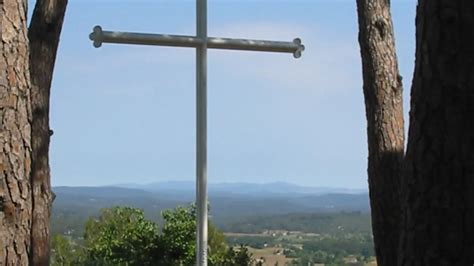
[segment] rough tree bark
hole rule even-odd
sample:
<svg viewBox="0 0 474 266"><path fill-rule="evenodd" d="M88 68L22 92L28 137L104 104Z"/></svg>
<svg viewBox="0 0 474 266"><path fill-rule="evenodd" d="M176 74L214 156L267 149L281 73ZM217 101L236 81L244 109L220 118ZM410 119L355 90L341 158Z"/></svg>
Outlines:
<svg viewBox="0 0 474 266"><path fill-rule="evenodd" d="M405 170L402 189L406 212L400 250L400 265L474 265L474 128L473 124L474 112L474 2L470 0L443 1L439 0L419 0L417 13L416 54L415 71L412 87L409 136L405 164Z"/></svg>
<svg viewBox="0 0 474 266"><path fill-rule="evenodd" d="M31 258L33 265L49 265L50 217L51 213L52 197L50 181L49 152L50 136L52 135L52 131L49 126L49 109L50 91L57 50L67 4L67 0L37 0L30 25L28 34L30 47L31 102L32 112L32 172L31 178L33 197L33 219L31 241L32 245Z"/></svg>
<svg viewBox="0 0 474 266"><path fill-rule="evenodd" d="M68 0L37 0L28 35L26 25L26 0L0 0L0 12L2 36L0 66L0 136L2 147L0 166L0 265L49 265L49 230L51 206L51 198L50 176L48 155L50 135L49 122L49 95L55 59L66 6Z"/></svg>
<svg viewBox="0 0 474 266"><path fill-rule="evenodd" d="M357 6L359 26L359 41L362 59L363 83L366 111L369 155L368 160L368 179L372 218L372 224L375 248L378 265L396 265L401 218L400 195L401 175L403 163L404 141L404 130L401 77L399 73L396 53L392 20L390 10L389 0L357 0Z"/></svg>
<svg viewBox="0 0 474 266"><path fill-rule="evenodd" d="M6 0L0 2L1 36L0 51L1 55L0 60L0 141L1 145L0 160L0 262L4 265L27 265L29 260L28 255L31 249L30 239L32 220L31 214L32 210L32 199L30 178L31 160L31 147L30 142L31 124L29 61L29 56L26 22L26 0Z"/></svg>

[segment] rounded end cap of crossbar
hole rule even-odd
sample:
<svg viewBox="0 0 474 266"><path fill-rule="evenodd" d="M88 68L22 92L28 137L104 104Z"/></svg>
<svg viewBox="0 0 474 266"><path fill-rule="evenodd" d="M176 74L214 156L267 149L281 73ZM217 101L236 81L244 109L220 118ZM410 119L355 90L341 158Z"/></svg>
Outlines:
<svg viewBox="0 0 474 266"><path fill-rule="evenodd" d="M302 54L302 53L305 49L305 47L302 43L301 39L299 38L295 38L292 42L298 46L297 50L293 53L295 59L296 58L300 58Z"/></svg>
<svg viewBox="0 0 474 266"><path fill-rule="evenodd" d="M93 46L97 48L101 47L103 40L102 38L103 34L102 28L100 26L96 26L93 28L93 32L89 34L89 39L93 41Z"/></svg>

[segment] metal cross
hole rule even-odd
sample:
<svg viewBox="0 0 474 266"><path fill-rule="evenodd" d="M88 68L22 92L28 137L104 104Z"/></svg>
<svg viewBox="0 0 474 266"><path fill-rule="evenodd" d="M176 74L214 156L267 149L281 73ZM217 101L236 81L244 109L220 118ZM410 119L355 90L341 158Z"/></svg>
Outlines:
<svg viewBox="0 0 474 266"><path fill-rule="evenodd" d="M207 227L208 223L207 204L207 48L220 49L243 50L269 52L276 52L293 53L295 58L299 58L304 48L299 38L294 39L293 42L285 42L224 38L208 37L207 32L207 0L197 0L196 16L197 20L197 36L191 36L154 34L122 32L103 31L100 26L95 26L89 38L93 41L94 46L98 48L104 43L138 44L143 45L170 46L196 48L196 87L197 91L196 108L197 127L196 130L196 194L197 216L197 234L196 265L201 266L207 266Z"/></svg>

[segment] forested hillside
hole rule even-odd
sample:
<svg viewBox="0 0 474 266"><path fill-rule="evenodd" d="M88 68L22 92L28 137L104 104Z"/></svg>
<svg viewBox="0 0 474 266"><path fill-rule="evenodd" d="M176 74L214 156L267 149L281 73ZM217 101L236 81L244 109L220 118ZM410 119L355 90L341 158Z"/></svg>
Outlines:
<svg viewBox="0 0 474 266"><path fill-rule="evenodd" d="M368 210L368 197L366 193L335 194L330 192L344 192L340 190L310 189L302 189L298 187L291 187L285 192L278 184L271 186L256 186L252 189L247 189L251 184L239 184L234 187L227 185L214 186L210 193L210 220L216 229L223 232L228 246L238 248L243 244L256 259L279 260L298 265L306 265L310 262L337 265L346 261L355 259L362 263L373 260L373 243L370 224L370 214ZM87 244L82 242L90 238L86 230L92 230L85 224L91 224L91 219L98 219L104 210L117 206L125 206L143 210L144 218L157 226L156 234L170 222L164 220L162 214L165 210L174 209L179 206L188 206L194 200L193 191L185 187L169 184L158 189L149 186L146 190L142 187L54 187L56 197L53 208L52 231L57 237L56 244L76 246L81 247ZM84 260L85 254L70 254L65 256L72 257L77 256ZM57 238L65 235L69 241ZM110 248L106 244L103 248Z"/></svg>

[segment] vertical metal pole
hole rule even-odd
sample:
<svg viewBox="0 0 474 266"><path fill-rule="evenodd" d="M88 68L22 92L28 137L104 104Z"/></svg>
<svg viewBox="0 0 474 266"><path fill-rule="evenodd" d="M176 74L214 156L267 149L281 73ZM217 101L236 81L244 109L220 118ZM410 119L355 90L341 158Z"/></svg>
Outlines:
<svg viewBox="0 0 474 266"><path fill-rule="evenodd" d="M203 39L203 44L196 49L196 113L197 117L196 134L196 187L197 221L197 234L196 265L201 266L207 266L207 250L208 228L207 191L207 0L197 0L196 14L197 28L197 37Z"/></svg>

